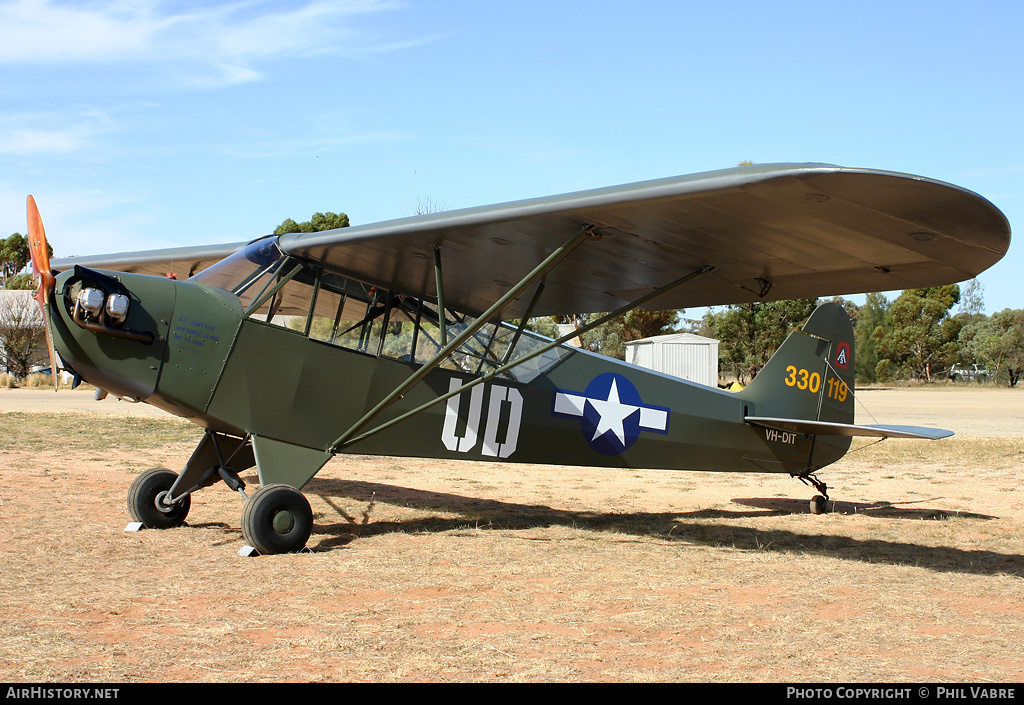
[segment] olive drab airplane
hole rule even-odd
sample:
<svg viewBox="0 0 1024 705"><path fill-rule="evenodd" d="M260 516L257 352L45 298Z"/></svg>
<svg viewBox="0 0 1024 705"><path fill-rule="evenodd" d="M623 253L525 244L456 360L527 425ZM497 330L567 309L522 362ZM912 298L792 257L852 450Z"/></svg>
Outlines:
<svg viewBox="0 0 1024 705"><path fill-rule="evenodd" d="M41 302L62 368L124 400L145 402L196 423L204 432L180 473L158 468L140 474L127 491L130 515L144 527L165 528L184 524L192 493L221 481L244 497L241 526L245 540L261 554L302 550L313 530L313 514L300 489L336 454L350 453L564 465L785 473L818 489L810 510L822 512L829 494L816 472L844 456L854 436L938 438L951 434L937 429L854 424L854 342L851 321L840 305L825 302L785 342L747 388L736 393L707 387L568 346L571 338L633 308L670 309L936 286L971 278L997 262L1009 248L1010 230L1004 214L981 196L949 184L907 174L816 164L750 166L314 233L290 234L241 243L47 260L42 222L29 196L29 228ZM611 311L554 341L537 335L524 326L531 317ZM248 491L239 474L255 466L260 488Z"/></svg>

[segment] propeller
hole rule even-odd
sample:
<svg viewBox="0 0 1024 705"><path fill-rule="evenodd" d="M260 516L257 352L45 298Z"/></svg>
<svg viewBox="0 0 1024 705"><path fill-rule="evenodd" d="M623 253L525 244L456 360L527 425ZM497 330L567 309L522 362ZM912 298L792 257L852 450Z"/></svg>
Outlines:
<svg viewBox="0 0 1024 705"><path fill-rule="evenodd" d="M49 250L41 217L33 197L29 194L27 201L28 236L30 257L34 274L39 278L39 287L34 297L38 302L42 310L50 363L51 377L56 391L58 387L58 374L50 325L50 312L49 305L54 292L55 280L50 266Z"/></svg>

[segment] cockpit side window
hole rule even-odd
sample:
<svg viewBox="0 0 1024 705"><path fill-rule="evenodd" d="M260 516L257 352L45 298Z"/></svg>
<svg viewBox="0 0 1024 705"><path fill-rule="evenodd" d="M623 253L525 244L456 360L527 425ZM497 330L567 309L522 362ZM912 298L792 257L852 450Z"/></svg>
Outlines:
<svg viewBox="0 0 1024 705"><path fill-rule="evenodd" d="M309 335L311 339L374 355L379 354L381 337L390 300L390 291L347 279L331 273L322 273L309 327Z"/></svg>
<svg viewBox="0 0 1024 705"><path fill-rule="evenodd" d="M442 349L441 314L434 303L413 296L397 293L325 272L321 275L308 330L311 339L369 354L421 365L430 361ZM519 336L514 350L509 353L508 348L516 338L515 328L502 323L487 323L440 363L439 368L475 375L485 374L503 365L504 361L520 358L550 342L527 331ZM560 346L502 374L505 378L528 382L560 362L572 351ZM443 312L447 339L452 340L474 322L472 318L447 310Z"/></svg>

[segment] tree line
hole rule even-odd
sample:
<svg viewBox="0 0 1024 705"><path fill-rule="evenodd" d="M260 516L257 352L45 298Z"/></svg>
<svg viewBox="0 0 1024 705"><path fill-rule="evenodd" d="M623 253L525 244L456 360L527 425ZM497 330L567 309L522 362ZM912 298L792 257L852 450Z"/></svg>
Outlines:
<svg viewBox="0 0 1024 705"><path fill-rule="evenodd" d="M982 365L995 374L996 378L1011 387L1016 385L1024 368L1024 309L1005 309L991 315L984 315L981 285L972 279L962 288L955 284L936 287L904 290L892 302L879 293L868 294L862 305L837 297L854 321L855 365L857 380L862 383L914 380L930 381L948 377L954 365ZM790 331L799 328L818 304L818 299L796 300L739 305L708 313L695 327L697 332L719 339L721 369L744 383L755 375Z"/></svg>
<svg viewBox="0 0 1024 705"><path fill-rule="evenodd" d="M835 301L842 304L854 323L855 369L860 384L901 380L933 381L950 377L954 365L978 365L992 372L997 379L1013 388L1024 371L1024 309L1007 309L985 316L980 285L975 279L963 286L953 285L905 290L891 301L879 293L867 294L862 305L841 297L830 299L813 298L734 305L709 310L700 320L684 320L685 310L652 312L638 309L584 334L578 342L585 349L625 360L625 344L632 340L678 332L690 332L719 340L719 374L746 384L765 365L790 332L800 328L820 302ZM583 324L604 314L551 317L532 321L532 329L552 337L558 337L558 324Z"/></svg>

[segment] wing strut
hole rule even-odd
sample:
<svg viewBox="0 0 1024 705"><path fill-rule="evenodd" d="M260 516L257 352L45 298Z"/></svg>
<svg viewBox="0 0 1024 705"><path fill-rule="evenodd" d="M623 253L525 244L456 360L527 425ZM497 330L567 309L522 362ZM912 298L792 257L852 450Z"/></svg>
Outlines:
<svg viewBox="0 0 1024 705"><path fill-rule="evenodd" d="M347 444L353 435L367 423L382 412L421 380L467 340L544 275L559 262L569 255L582 241L591 235L594 226L588 224L584 226L560 247L556 249L532 271L450 342L442 347L432 358L383 399L329 446L327 451L334 452L339 447ZM435 270L438 284L441 284L440 263L440 252L435 248ZM444 309L439 306L444 297L439 285L438 295L440 319L444 317Z"/></svg>
<svg viewBox="0 0 1024 705"><path fill-rule="evenodd" d="M507 362L485 374L420 406L353 438L354 433L371 418L376 407L341 437L328 447L328 452L334 453L344 447L355 443L390 427L436 404L444 401L532 359L588 331L628 312L663 294L715 269L713 265L705 265L662 287L658 288L634 301L571 332L511 362ZM442 349L425 367L435 367L449 353ZM413 386L408 381L387 398L395 398ZM457 347L458 340L452 343L449 347ZM473 326L472 331L478 330L479 326ZM525 317L519 328L525 324ZM416 380L422 378L421 374Z"/></svg>
<svg viewBox="0 0 1024 705"><path fill-rule="evenodd" d="M507 363L529 321L532 316L535 307L541 297L545 287L545 282L543 279L538 285L533 298L527 308L500 362L501 366Z"/></svg>
<svg viewBox="0 0 1024 705"><path fill-rule="evenodd" d="M441 252L439 247L434 246L433 250L434 256L435 277L436 285L438 320L441 347L447 346L447 323L446 319L443 292L443 284L441 258Z"/></svg>

